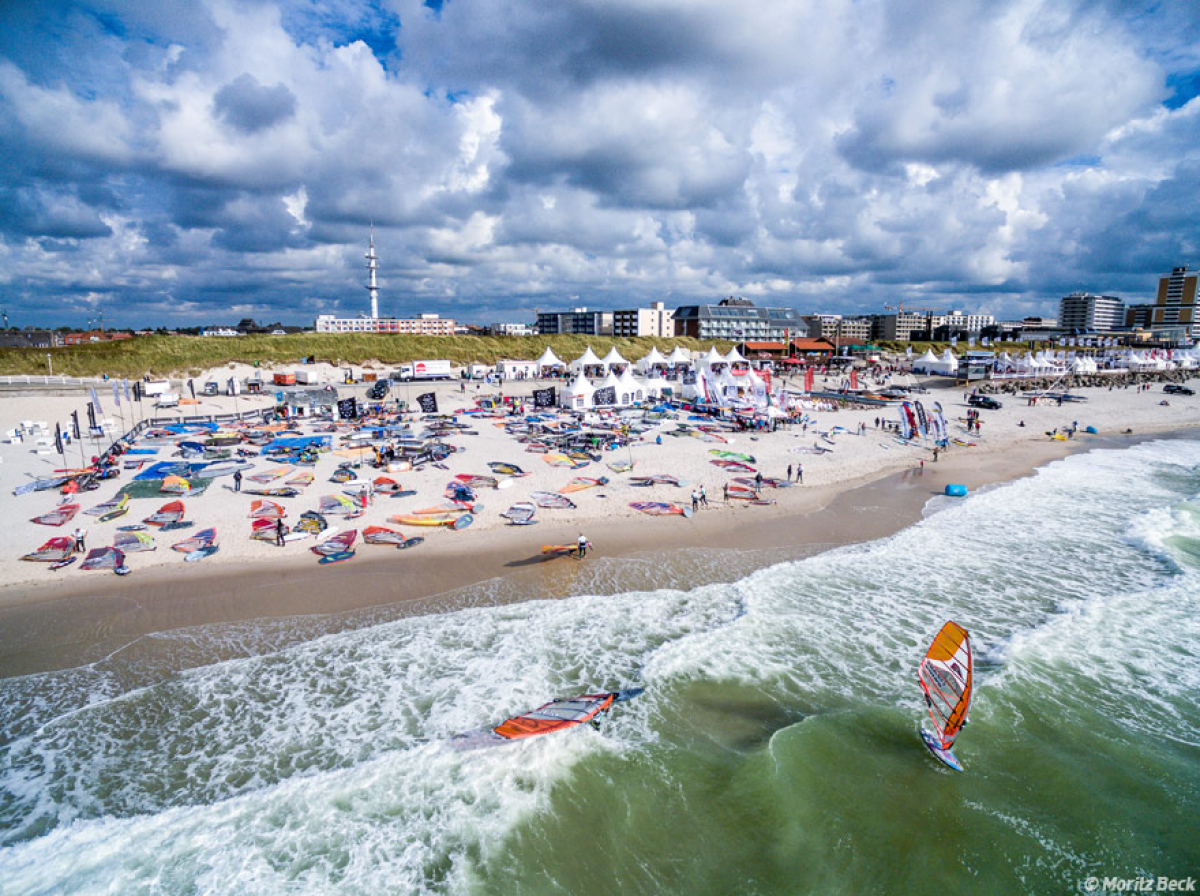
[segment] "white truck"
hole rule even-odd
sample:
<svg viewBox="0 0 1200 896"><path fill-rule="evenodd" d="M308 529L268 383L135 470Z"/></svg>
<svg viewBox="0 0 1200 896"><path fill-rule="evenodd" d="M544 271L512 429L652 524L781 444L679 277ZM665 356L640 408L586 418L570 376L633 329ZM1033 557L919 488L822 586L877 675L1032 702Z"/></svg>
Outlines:
<svg viewBox="0 0 1200 896"><path fill-rule="evenodd" d="M399 365L391 377L405 382L442 379L447 380L452 379L451 362L447 360L417 360L412 362Z"/></svg>

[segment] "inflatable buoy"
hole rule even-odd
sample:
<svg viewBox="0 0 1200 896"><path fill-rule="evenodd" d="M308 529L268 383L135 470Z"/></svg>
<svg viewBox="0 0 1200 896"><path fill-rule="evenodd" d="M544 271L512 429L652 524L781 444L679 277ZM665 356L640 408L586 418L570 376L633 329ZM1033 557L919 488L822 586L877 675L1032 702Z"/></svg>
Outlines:
<svg viewBox="0 0 1200 896"><path fill-rule="evenodd" d="M967 486L960 484L946 484L944 491L945 495L959 497L967 496L968 492Z"/></svg>

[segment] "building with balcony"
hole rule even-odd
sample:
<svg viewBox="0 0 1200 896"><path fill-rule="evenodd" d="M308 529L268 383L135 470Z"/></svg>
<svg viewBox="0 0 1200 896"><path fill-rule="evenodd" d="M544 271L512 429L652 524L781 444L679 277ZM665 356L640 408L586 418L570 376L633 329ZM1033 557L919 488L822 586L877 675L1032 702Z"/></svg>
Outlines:
<svg viewBox="0 0 1200 896"><path fill-rule="evenodd" d="M416 318L406 318L402 319L361 317L355 318L337 318L332 315L318 315L315 322L316 333L373 333L399 335L451 336L455 334L455 320L442 318L436 314L423 314Z"/></svg>
<svg viewBox="0 0 1200 896"><path fill-rule="evenodd" d="M1169 276L1160 277L1152 321L1154 328L1168 328L1177 327L1183 330L1193 339L1200 338L1200 323L1197 319L1196 312L1198 288L1198 273L1190 272L1186 266L1175 267Z"/></svg>
<svg viewBox="0 0 1200 896"><path fill-rule="evenodd" d="M611 335L613 331L613 312L589 311L585 306L564 312L560 311L538 312L536 326L539 333L543 335L564 334Z"/></svg>
<svg viewBox="0 0 1200 896"><path fill-rule="evenodd" d="M736 343L744 341L788 341L792 336L806 333L805 324L795 309L779 307L757 307L748 300L730 297L716 304L681 306L674 311L674 335L705 340L724 340Z"/></svg>
<svg viewBox="0 0 1200 896"><path fill-rule="evenodd" d="M619 337L647 336L651 337L670 338L675 334L674 319L675 311L666 309L663 302L655 302L648 308L626 309L613 311L612 335Z"/></svg>
<svg viewBox="0 0 1200 896"><path fill-rule="evenodd" d="M1096 295L1085 292L1074 292L1060 300L1059 326L1067 333L1091 330L1108 330L1121 327L1125 324L1125 304L1119 297Z"/></svg>

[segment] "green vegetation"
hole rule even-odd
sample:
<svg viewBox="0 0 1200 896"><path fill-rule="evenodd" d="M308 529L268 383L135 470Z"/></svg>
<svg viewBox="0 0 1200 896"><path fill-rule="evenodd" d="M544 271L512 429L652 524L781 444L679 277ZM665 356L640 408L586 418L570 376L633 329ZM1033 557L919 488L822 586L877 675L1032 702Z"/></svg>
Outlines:
<svg viewBox="0 0 1200 896"><path fill-rule="evenodd" d="M119 341L49 349L0 348L0 375L47 374L49 353L55 375L86 377L103 375L122 377L198 376L201 371L232 363L294 365L305 359L362 366L376 361L383 366L419 359L447 359L459 366L471 363L493 364L501 359L534 360L549 346L561 360L570 363L589 346L602 358L613 345L627 360L636 361L656 345L661 351L677 344L689 350L706 350L711 343L693 339L619 338L576 335L521 337L433 337L362 334L303 334L283 336L204 337L148 336ZM716 342L718 350L727 352L733 343Z"/></svg>

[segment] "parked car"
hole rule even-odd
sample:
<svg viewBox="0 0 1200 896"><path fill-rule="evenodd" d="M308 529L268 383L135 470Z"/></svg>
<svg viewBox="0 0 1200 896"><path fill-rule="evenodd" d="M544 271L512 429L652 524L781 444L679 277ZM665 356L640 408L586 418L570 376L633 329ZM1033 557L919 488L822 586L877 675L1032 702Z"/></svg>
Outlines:
<svg viewBox="0 0 1200 896"><path fill-rule="evenodd" d="M1164 386L1164 393L1186 395L1190 396L1195 394L1194 390L1181 384L1169 383Z"/></svg>
<svg viewBox="0 0 1200 896"><path fill-rule="evenodd" d="M388 393L390 388L390 384L388 380L384 379L375 382L367 389L367 399L375 401L382 400Z"/></svg>
<svg viewBox="0 0 1200 896"><path fill-rule="evenodd" d="M973 395L968 398L968 405L975 407L986 409L1001 409L1002 403L986 395Z"/></svg>

